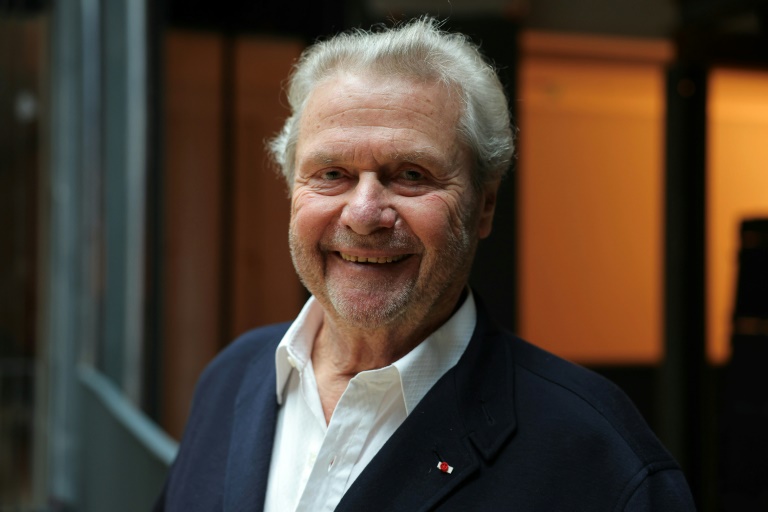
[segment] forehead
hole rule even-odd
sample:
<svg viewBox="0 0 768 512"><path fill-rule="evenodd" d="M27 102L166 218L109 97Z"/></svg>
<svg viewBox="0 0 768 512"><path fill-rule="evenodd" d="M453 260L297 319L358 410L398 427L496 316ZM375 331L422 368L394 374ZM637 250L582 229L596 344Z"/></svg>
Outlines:
<svg viewBox="0 0 768 512"><path fill-rule="evenodd" d="M323 81L310 95L301 118L297 143L297 157L303 156L313 160L332 159L339 153L364 151L368 148L384 154L417 156L426 160L441 154L445 157L459 148L457 127L460 111L456 93L440 83L394 77L384 77L367 74L341 73Z"/></svg>

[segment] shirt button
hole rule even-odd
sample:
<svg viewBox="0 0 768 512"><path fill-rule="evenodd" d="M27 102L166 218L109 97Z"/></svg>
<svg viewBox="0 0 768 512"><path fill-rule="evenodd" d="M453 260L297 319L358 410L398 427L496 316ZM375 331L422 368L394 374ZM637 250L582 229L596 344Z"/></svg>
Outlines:
<svg viewBox="0 0 768 512"><path fill-rule="evenodd" d="M287 358L288 363L294 368L297 368L297 363L295 359L291 356L289 355Z"/></svg>

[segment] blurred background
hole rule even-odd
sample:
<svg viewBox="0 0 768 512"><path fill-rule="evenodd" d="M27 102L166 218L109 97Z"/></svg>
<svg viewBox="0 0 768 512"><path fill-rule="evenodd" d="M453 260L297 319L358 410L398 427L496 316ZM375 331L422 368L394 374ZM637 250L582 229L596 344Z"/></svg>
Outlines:
<svg viewBox="0 0 768 512"><path fill-rule="evenodd" d="M516 167L503 184L493 235L481 245L471 282L500 320L532 342L606 375L623 387L685 470L700 510L768 511L768 59L768 0L294 0L289 2L173 0L0 0L0 511L148 511L158 492L184 426L196 378L207 362L236 335L252 327L293 318L307 296L293 273L287 247L288 193L266 158L263 140L277 131L286 113L281 87L297 56L310 42L343 29L428 13L447 19L446 28L470 34L499 68L520 133Z"/></svg>

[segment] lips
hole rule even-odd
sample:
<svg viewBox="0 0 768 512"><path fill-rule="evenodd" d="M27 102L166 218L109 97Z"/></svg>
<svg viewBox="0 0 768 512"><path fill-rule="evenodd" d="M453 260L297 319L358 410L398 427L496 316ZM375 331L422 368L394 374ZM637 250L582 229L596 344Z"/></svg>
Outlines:
<svg viewBox="0 0 768 512"><path fill-rule="evenodd" d="M346 261L358 263L377 263L375 264L394 263L400 261L406 258L409 255L401 255L389 256L375 257L357 256L340 252L340 257Z"/></svg>

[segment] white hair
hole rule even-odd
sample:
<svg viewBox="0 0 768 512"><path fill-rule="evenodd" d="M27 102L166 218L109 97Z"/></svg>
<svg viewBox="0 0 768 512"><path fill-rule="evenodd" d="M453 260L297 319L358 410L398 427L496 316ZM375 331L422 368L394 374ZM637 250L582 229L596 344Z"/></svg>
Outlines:
<svg viewBox="0 0 768 512"><path fill-rule="evenodd" d="M317 85L341 72L370 73L432 81L446 85L457 92L462 106L457 128L462 139L474 154L476 164L473 181L476 185L502 177L509 167L514 150L514 140L505 93L494 69L484 58L477 47L465 35L448 33L440 29L440 23L433 18L423 17L392 28L375 31L357 30L340 34L311 46L303 52L289 80L287 95L291 113L279 134L269 142L269 148L289 186L293 184L296 144L298 139L300 119L308 98Z"/></svg>

